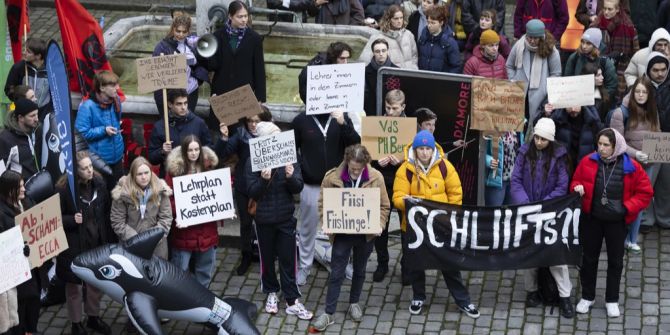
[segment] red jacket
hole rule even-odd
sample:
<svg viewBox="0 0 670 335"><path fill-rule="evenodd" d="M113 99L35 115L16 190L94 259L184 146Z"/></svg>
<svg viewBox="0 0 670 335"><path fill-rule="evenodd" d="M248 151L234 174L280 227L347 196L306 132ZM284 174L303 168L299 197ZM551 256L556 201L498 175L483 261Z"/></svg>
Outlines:
<svg viewBox="0 0 670 335"><path fill-rule="evenodd" d="M482 53L479 45L473 49L473 56L468 59L464 67L463 72L464 74L489 78L502 79L508 79L506 69L506 60L500 53L494 62L492 62L484 57Z"/></svg>
<svg viewBox="0 0 670 335"><path fill-rule="evenodd" d="M638 162L629 158L627 154L622 155L623 160L624 178L623 183L624 187L623 194L623 204L627 211L625 218L625 223L629 224L636 219L639 213L649 205L653 196L653 189L646 173ZM590 213L592 206L594 186L598 169L599 154L595 152L584 157L577 167L570 185L570 190L573 190L576 185L583 185L585 193L582 198L582 209L584 213Z"/></svg>

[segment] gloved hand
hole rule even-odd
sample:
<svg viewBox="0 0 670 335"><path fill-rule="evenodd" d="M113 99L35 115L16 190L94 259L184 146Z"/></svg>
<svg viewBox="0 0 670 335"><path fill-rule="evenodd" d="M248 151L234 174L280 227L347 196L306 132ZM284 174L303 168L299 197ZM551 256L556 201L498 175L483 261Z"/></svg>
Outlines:
<svg viewBox="0 0 670 335"><path fill-rule="evenodd" d="M646 164L648 161L648 154L642 151L637 151L635 154L637 160L641 163Z"/></svg>
<svg viewBox="0 0 670 335"><path fill-rule="evenodd" d="M29 257L30 253L30 249L28 244L26 243L28 242L24 242L24 244L23 253L25 257Z"/></svg>

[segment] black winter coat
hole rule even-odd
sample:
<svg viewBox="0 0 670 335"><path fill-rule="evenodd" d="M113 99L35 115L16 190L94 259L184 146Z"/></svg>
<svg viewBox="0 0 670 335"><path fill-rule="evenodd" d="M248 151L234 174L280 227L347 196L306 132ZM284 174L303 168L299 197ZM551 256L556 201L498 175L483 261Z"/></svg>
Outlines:
<svg viewBox="0 0 670 335"><path fill-rule="evenodd" d="M666 81L657 88L655 96L658 110L661 132L670 132L670 82L667 78Z"/></svg>
<svg viewBox="0 0 670 335"><path fill-rule="evenodd" d="M382 65L377 65L373 59L365 68L365 79L364 102L364 108L366 115L371 116L377 116L377 74L380 67L385 67L398 68L398 66L393 63L390 58L387 58L387 62ZM384 100L382 96L382 101ZM383 108L382 113L383 115Z"/></svg>
<svg viewBox="0 0 670 335"><path fill-rule="evenodd" d="M577 157L571 157L571 165L574 169L584 156L595 151L595 137L604 127L597 110L592 106L582 106L583 124L580 133L578 155ZM570 121L570 117L565 109L558 109L551 113L551 119L555 122L556 128L555 140L566 148L569 154L571 153L571 145L572 137Z"/></svg>
<svg viewBox="0 0 670 335"><path fill-rule="evenodd" d="M15 119L12 118L11 120L7 120L5 129L0 131L0 159L4 160L5 164L7 163L11 148L17 145L19 156L19 162L22 168L22 176L25 182L38 171L38 163L40 160L38 136L32 137L18 129Z"/></svg>
<svg viewBox="0 0 670 335"><path fill-rule="evenodd" d="M293 163L294 171L292 177L287 179L284 167L277 168L272 170L272 177L270 181L263 179L260 171L256 172L252 172L251 160L247 159L244 168L248 195L257 201L257 209L255 219L256 224L264 224L283 223L293 218L293 214L295 210L295 205L293 195L301 192L304 185L299 164Z"/></svg>

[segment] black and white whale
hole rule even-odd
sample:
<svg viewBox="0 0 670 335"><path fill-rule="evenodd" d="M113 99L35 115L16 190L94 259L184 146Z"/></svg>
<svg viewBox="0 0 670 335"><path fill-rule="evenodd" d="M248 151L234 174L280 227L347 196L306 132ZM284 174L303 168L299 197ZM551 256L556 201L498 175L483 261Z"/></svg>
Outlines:
<svg viewBox="0 0 670 335"><path fill-rule="evenodd" d="M74 273L85 282L98 288L114 300L124 305L129 317L137 328L145 334L156 335L163 334L160 324L160 317L202 323L218 330L219 335L228 334L241 334L245 335L260 334L252 320L256 314L256 305L244 300L235 298L219 298L200 284L189 274L167 261L152 255L154 249L164 235L164 230L156 228L139 234L123 243L104 245L81 254L74 259L71 266Z"/></svg>

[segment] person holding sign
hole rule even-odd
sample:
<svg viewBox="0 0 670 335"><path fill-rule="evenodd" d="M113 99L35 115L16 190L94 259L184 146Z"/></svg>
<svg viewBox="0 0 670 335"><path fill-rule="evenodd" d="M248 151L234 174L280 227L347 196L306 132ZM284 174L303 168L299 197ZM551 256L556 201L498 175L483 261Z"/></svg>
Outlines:
<svg viewBox="0 0 670 335"><path fill-rule="evenodd" d="M275 258L279 261L281 281L281 289L286 305L286 313L304 320L310 320L313 316L298 299L301 295L296 280L296 227L297 221L294 217L295 206L293 198L293 194L299 194L303 187L303 183L300 166L296 163L273 169L266 169L256 172L252 172L252 161L248 158L244 165L245 178L249 197L256 200L255 228L258 239L258 245L261 262L261 286L264 293L268 294L265 306L265 311L270 314L276 314L278 310L278 301L277 294L280 289L275 270ZM260 122L257 127L257 136L262 137L280 133L280 129L271 122Z"/></svg>
<svg viewBox="0 0 670 335"><path fill-rule="evenodd" d="M436 142L431 132L422 129L415 137L412 144L405 147L405 161L397 171L393 188L393 205L401 211L405 211L405 198L415 197L457 205L462 205L463 193L459 176L452 164L445 157L441 147ZM446 284L459 309L470 317L477 318L481 315L475 305L471 303L469 293L463 282L460 271L452 269L442 269L442 273ZM417 315L421 313L426 298L425 285L425 272L421 270L404 270L412 279L412 286L413 296L409 310L411 314ZM400 229L406 233L407 225L404 214ZM404 268L409 264L403 264Z"/></svg>
<svg viewBox="0 0 670 335"><path fill-rule="evenodd" d="M648 177L640 165L626 154L627 145L623 135L611 128L606 128L597 134L597 151L583 158L577 167L569 188L582 196L582 215L580 221L580 241L583 248L583 258L580 276L582 297L575 309L577 313L588 313L595 300L597 273L603 238L607 245L607 270L605 302L608 317L620 317L620 312L618 304L624 253L624 244L627 226L636 219L640 211L648 206L654 193Z"/></svg>
<svg viewBox="0 0 670 335"><path fill-rule="evenodd" d="M171 251L171 262L185 271L189 271L189 262L193 259L196 280L206 288L208 288L211 280L213 270L216 260L216 248L219 240L217 226L217 222L210 222L181 228L175 219L172 224L169 242ZM216 168L219 162L218 158L212 149L201 145L200 140L194 135L187 135L181 142L180 146L176 147L168 156L166 160L166 183L172 188L172 178L207 171ZM171 197L174 218L176 218L174 198Z"/></svg>
<svg viewBox="0 0 670 335"><path fill-rule="evenodd" d="M68 316L72 324L71 334L88 334L83 324L82 305L85 296L84 310L88 316L86 327L107 335L111 334L111 329L100 317L100 303L103 293L95 287L84 283L72 272L71 265L74 258L84 252L104 244L112 242L109 235L113 234L110 223L108 213L110 206L110 198L103 178L93 168L92 162L87 151L78 151L76 158L77 188L78 202L74 204L66 175L62 176L56 184L56 189L59 193L63 223L68 243L68 248L57 256L56 271L58 278L66 282L65 287ZM82 286L86 286L84 295Z"/></svg>
<svg viewBox="0 0 670 335"><path fill-rule="evenodd" d="M341 288L345 275L345 269L353 250L353 274L350 292L348 314L354 322L361 322L364 312L358 303L365 279L365 271L368 259L372 251L375 235L345 234L335 234L329 236L332 246L331 270L328 281L325 313L320 315L313 324L314 328L319 331L323 331L330 325L334 323L334 317ZM387 222L390 211L390 204L382 174L370 165L371 156L366 148L358 143L346 148L343 161L338 167L330 170L325 175L320 188L378 188L380 192L380 223L383 229ZM319 217L323 217L323 193L321 193L318 204L319 212Z"/></svg>

